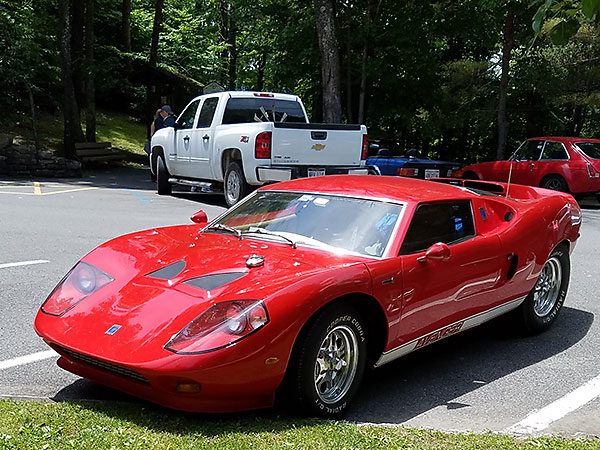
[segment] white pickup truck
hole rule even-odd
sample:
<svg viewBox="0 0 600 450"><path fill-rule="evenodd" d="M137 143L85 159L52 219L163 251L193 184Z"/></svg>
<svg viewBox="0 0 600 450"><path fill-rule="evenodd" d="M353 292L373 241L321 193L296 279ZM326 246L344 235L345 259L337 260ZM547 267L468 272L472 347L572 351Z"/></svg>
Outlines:
<svg viewBox="0 0 600 450"><path fill-rule="evenodd" d="M344 173L367 174L365 163L368 148L367 131L365 125L309 124L304 106L297 96L285 94L239 91L232 91L202 95L193 99L178 117L174 127L163 128L155 133L151 141L150 168L157 181L158 194L170 194L173 184L196 186L213 191L223 189L227 205L233 205L250 192L252 188L267 183L302 177Z"/></svg>

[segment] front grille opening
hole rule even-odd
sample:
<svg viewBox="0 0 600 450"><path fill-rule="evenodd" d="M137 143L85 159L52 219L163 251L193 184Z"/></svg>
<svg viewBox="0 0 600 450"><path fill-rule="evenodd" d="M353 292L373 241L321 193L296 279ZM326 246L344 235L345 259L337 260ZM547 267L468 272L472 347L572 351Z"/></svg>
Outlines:
<svg viewBox="0 0 600 450"><path fill-rule="evenodd" d="M103 360L89 356L61 346L59 346L60 350L72 358L76 360L84 363L104 370L133 380L141 383L150 384L146 378L137 372L129 368Z"/></svg>

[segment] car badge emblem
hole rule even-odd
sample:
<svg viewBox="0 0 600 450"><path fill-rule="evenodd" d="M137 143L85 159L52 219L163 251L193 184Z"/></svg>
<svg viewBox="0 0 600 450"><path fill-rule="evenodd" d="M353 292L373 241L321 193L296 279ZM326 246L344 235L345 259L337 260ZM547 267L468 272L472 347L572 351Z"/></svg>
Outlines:
<svg viewBox="0 0 600 450"><path fill-rule="evenodd" d="M121 327L121 325L120 325L114 324L116 325L112 325L105 333L107 335L113 336Z"/></svg>
<svg viewBox="0 0 600 450"><path fill-rule="evenodd" d="M246 266L250 268L259 267L263 265L264 265L264 257L259 255L251 255L246 261Z"/></svg>
<svg viewBox="0 0 600 450"><path fill-rule="evenodd" d="M325 145L321 144L314 144L311 148L317 151L320 151L324 149L325 147Z"/></svg>

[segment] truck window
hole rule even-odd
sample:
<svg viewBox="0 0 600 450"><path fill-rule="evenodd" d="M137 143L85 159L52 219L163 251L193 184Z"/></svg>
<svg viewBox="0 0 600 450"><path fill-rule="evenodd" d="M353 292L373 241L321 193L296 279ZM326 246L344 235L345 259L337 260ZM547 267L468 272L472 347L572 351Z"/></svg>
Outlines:
<svg viewBox="0 0 600 450"><path fill-rule="evenodd" d="M196 128L207 128L211 126L215 112L218 102L218 97L213 97L205 99L201 109L198 121Z"/></svg>
<svg viewBox="0 0 600 450"><path fill-rule="evenodd" d="M262 97L254 98L230 98L227 103L222 124L248 123L257 121L294 122L306 123L307 122L299 102L291 100L285 100Z"/></svg>
<svg viewBox="0 0 600 450"><path fill-rule="evenodd" d="M186 108L177 119L176 122L179 129L189 129L193 127L194 119L196 114L197 108L200 102L200 98L187 106Z"/></svg>

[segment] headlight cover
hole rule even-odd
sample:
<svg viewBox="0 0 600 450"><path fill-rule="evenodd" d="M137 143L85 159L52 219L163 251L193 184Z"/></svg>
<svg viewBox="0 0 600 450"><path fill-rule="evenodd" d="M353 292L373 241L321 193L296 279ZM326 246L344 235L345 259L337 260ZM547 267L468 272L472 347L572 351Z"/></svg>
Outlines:
<svg viewBox="0 0 600 450"><path fill-rule="evenodd" d="M266 325L269 321L268 311L261 300L236 300L217 303L197 317L178 333L165 345L164 349L180 354L197 354L210 352L227 347L254 333Z"/></svg>
<svg viewBox="0 0 600 450"><path fill-rule="evenodd" d="M75 266L55 288L43 304L41 308L42 312L50 315L59 316L63 314L85 298L107 284L114 280L112 277L101 270L87 263L80 261Z"/></svg>

